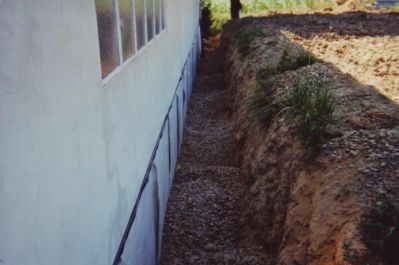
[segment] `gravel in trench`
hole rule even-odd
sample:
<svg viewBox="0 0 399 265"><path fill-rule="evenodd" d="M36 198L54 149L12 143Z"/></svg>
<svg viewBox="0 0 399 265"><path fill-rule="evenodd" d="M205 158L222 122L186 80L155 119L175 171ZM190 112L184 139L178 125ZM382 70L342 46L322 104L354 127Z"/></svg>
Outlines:
<svg viewBox="0 0 399 265"><path fill-rule="evenodd" d="M175 178L169 200L164 230L161 265L204 264L245 264L250 265L271 264L271 260L264 249L260 246L247 240L242 240L239 221L242 207L244 207L242 200L246 185L239 171L230 158L233 149L234 139L232 124L225 108L224 97L226 91L222 87L222 76L218 62L217 56L213 55L200 61L187 116L181 153Z"/></svg>

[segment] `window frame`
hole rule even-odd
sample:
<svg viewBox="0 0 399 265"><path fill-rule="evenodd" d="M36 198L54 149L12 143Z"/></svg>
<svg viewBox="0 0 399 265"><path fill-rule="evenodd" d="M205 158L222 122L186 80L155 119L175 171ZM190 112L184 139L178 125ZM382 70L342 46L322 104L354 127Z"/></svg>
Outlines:
<svg viewBox="0 0 399 265"><path fill-rule="evenodd" d="M121 19L119 5L121 0L108 0L113 2L112 3L114 15L113 17L116 28L116 34L115 34L118 50L118 63L116 67L105 76L102 76L102 60L100 54L100 73L103 86L114 77L118 74L129 64L142 54L151 43L157 40L167 29L166 22L164 27L162 27L162 21L166 21L166 8L165 8L167 0L159 0L161 3L159 12L160 14L160 20L161 24L159 33L156 32L156 18L155 14L156 10L154 0L151 0L152 4L153 13L152 22L153 33L154 35L152 39L148 41L148 32L147 5L146 0L130 0L132 5L132 24L132 46L133 55L128 58L124 60L123 47L123 38L121 28ZM137 32L137 28L136 11L135 7L136 1L142 1L144 9L143 11L144 19L144 26L145 42L143 46L138 50ZM162 8L162 4L164 5ZM98 22L97 25L98 28Z"/></svg>

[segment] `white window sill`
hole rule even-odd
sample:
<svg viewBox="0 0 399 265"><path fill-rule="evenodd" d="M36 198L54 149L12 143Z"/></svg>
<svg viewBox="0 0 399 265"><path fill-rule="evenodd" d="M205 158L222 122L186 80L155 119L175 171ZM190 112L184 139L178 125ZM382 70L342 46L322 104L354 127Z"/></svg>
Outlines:
<svg viewBox="0 0 399 265"><path fill-rule="evenodd" d="M152 39L146 43L143 47L136 51L135 55L124 61L122 64L115 68L115 69L102 79L102 86L106 85L106 84L116 76L128 65L143 53L150 45L164 34L165 34L166 30L167 29L164 29Z"/></svg>

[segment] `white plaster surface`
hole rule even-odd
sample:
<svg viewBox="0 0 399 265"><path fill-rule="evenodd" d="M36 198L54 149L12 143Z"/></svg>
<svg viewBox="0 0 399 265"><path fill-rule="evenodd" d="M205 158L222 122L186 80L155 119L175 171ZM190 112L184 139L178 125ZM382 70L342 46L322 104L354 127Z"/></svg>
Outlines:
<svg viewBox="0 0 399 265"><path fill-rule="evenodd" d="M121 265L130 264L134 261L138 264L152 264L161 257L162 234L166 212L168 198L171 185L171 176L170 169L175 169L177 158L178 135L177 130L169 130L167 124L171 122L172 127L177 128L179 121L173 117L177 110L173 107L177 101L177 94L182 91L187 95L189 94L190 84L183 82L179 86L171 107L168 113L168 118L165 122L163 130L156 149L154 158L151 165L151 170L149 173L149 180L145 182L144 191L138 201L137 215L127 236L127 240L121 255L120 262ZM191 53L188 57L188 63L184 69L183 74L183 80L189 80L191 65L195 63L194 58ZM155 184L154 188L151 178L154 178ZM171 159L173 166L169 164L169 159ZM179 123L183 123L182 118ZM180 112L184 112L183 108ZM180 105L181 108L185 105ZM152 196L147 195L152 193Z"/></svg>
<svg viewBox="0 0 399 265"><path fill-rule="evenodd" d="M137 212L138 217L133 224L128 240L126 242L125 249L121 260L120 265L156 265L158 260L156 245L158 234L158 207L157 203L158 185L157 180L159 176L158 173L158 169L154 166L151 170L146 188L142 196Z"/></svg>
<svg viewBox="0 0 399 265"><path fill-rule="evenodd" d="M158 257L160 257L161 244L162 240L162 233L164 225L164 221L166 213L167 203L170 189L169 166L169 152L168 129L166 125L162 137L160 141L156 156L154 160L154 164L158 170L158 189L159 211L159 217L158 252Z"/></svg>
<svg viewBox="0 0 399 265"><path fill-rule="evenodd" d="M167 0L166 16L167 30L148 45L145 50L104 85L101 76L95 8L94 1L80 0L3 0L0 4L0 244L0 259L4 265L99 265L112 263L136 199L165 116L170 105L184 63L188 55L197 30L198 18L198 0ZM153 213L141 205L141 215L152 219Z"/></svg>

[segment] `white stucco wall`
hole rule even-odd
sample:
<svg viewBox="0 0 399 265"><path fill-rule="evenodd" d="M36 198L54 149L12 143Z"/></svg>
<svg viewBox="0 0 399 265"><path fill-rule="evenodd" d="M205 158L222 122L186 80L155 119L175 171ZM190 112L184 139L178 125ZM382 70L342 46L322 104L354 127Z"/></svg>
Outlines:
<svg viewBox="0 0 399 265"><path fill-rule="evenodd" d="M111 264L114 258L139 191L165 116L168 110L197 29L198 19L198 0L167 0L166 17L167 29L147 46L144 51L110 80L103 84L101 71L94 1L80 0L67 1L63 0L1 0L0 5L0 249L0 263L8 265L58 265Z"/></svg>

